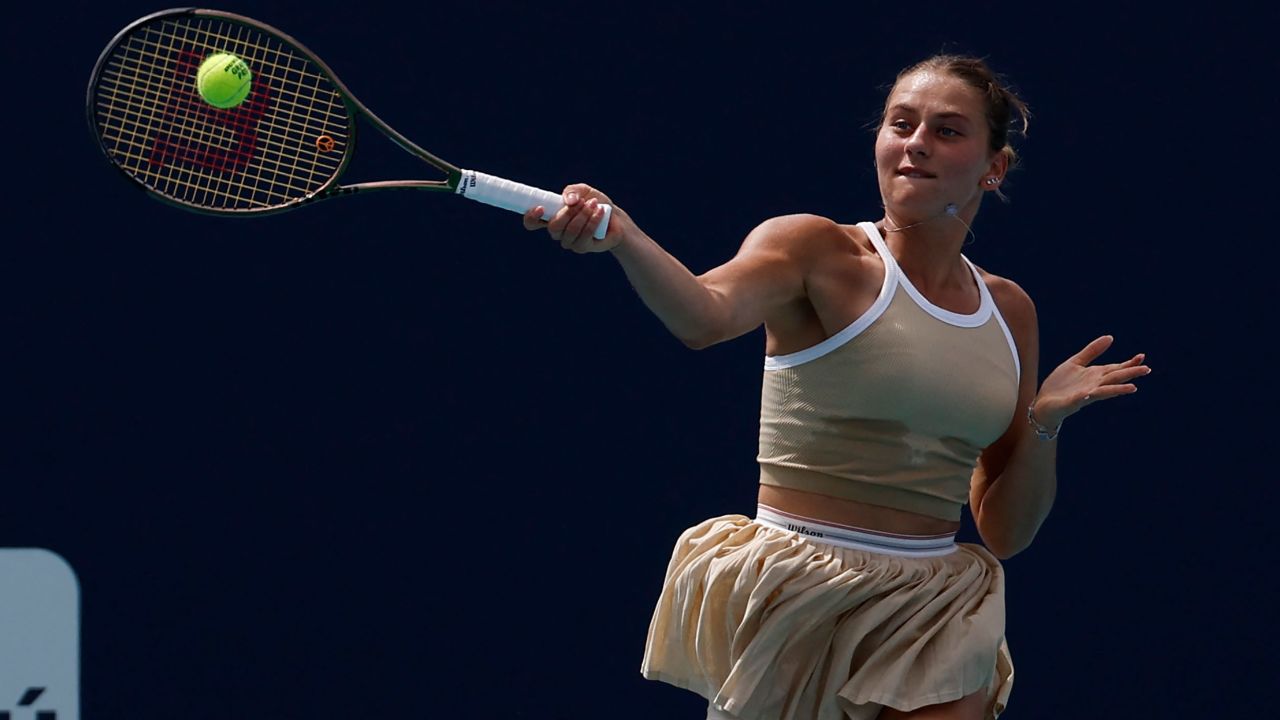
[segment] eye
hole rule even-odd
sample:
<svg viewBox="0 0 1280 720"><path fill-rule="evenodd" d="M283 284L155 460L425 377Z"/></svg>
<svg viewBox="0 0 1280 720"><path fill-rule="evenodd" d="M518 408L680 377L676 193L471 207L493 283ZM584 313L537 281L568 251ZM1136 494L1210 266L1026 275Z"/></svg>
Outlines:
<svg viewBox="0 0 1280 720"><path fill-rule="evenodd" d="M898 120L891 123L890 122L890 126L898 130L906 131L910 131L910 125L907 121L903 120Z"/></svg>
<svg viewBox="0 0 1280 720"><path fill-rule="evenodd" d="M962 135L958 131L953 128L943 126L945 127L940 128L939 133L945 137L959 137Z"/></svg>

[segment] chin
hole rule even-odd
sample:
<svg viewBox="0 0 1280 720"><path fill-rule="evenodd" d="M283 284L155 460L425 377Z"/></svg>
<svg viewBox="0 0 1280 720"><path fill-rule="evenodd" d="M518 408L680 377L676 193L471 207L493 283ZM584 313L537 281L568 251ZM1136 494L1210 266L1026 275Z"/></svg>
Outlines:
<svg viewBox="0 0 1280 720"><path fill-rule="evenodd" d="M902 224L925 220L941 212L946 203L936 199L916 199L911 201L886 203L886 213L890 213Z"/></svg>

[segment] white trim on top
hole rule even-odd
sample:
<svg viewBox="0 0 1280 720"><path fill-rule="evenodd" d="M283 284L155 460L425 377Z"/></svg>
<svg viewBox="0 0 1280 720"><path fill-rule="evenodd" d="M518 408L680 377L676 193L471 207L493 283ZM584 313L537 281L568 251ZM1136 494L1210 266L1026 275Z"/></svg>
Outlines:
<svg viewBox="0 0 1280 720"><path fill-rule="evenodd" d="M1021 367L1019 354L1016 343L1010 330L985 283L980 281L980 289L984 297L984 303L989 303L992 309L991 312L994 316L1003 332L1012 355L1019 387L1021 382Z"/></svg>
<svg viewBox="0 0 1280 720"><path fill-rule="evenodd" d="M847 326L830 337L808 348L789 354L773 356L765 355L764 371L770 371L794 367L815 360L833 351L853 339L868 327L881 316L892 300L899 275L891 256L885 261L885 272L880 291L872 306L858 318ZM871 236L874 242L878 235L870 235L876 231L871 223L861 223L857 225ZM886 252L878 243L877 249L882 255Z"/></svg>
<svg viewBox="0 0 1280 720"><path fill-rule="evenodd" d="M993 305L989 296L981 291L986 287L973 264L962 253L961 257L968 266L980 290L980 306L973 314L956 313L934 305L912 284L906 273L901 270L883 238L873 223L860 223L859 228L866 224L868 234L887 262L892 262L903 286L907 293L920 308L940 321L959 327L977 327L985 323L989 317Z"/></svg>

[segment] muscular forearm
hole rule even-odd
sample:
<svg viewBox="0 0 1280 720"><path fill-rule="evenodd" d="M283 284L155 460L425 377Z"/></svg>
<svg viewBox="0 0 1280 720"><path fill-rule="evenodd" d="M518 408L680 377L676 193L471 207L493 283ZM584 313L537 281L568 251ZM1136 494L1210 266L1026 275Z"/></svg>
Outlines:
<svg viewBox="0 0 1280 720"><path fill-rule="evenodd" d="M1021 436L1003 471L989 486L982 498L975 520L984 541L992 552L1002 559L1010 557L1028 547L1049 513L1056 495L1056 458L1057 440L1043 440L1028 432Z"/></svg>
<svg viewBox="0 0 1280 720"><path fill-rule="evenodd" d="M690 270L646 235L638 234L628 238L613 249L612 253L622 267L628 279L645 304L677 338L690 347L701 348L717 341L720 310L714 293L704 286Z"/></svg>

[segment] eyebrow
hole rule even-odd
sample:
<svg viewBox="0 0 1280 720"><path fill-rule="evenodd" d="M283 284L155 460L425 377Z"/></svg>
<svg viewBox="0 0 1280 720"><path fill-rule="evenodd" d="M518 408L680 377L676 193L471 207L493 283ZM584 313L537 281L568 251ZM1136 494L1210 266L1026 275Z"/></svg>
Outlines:
<svg viewBox="0 0 1280 720"><path fill-rule="evenodd" d="M955 111L944 111L946 112L935 113L932 117L943 119L959 119L971 122L973 120L961 112ZM890 114L896 111L905 111L910 113L919 114L919 110L913 106L903 103L898 103L889 108L886 114Z"/></svg>

